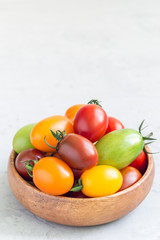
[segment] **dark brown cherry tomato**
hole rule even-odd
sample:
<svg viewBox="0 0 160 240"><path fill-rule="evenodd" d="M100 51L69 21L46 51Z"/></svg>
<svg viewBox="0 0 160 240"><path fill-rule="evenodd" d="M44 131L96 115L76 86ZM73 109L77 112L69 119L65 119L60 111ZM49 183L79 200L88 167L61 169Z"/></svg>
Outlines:
<svg viewBox="0 0 160 240"><path fill-rule="evenodd" d="M147 166L148 164L146 155L144 151L142 151L138 157L129 165L133 167L134 167L140 171L142 175L143 175L147 168Z"/></svg>
<svg viewBox="0 0 160 240"><path fill-rule="evenodd" d="M108 124L108 118L106 113L103 109L103 108L97 105L93 104L89 104L80 108L77 113L74 119L74 124L73 122L74 128L74 132L88 139L92 142L96 142L98 140L105 134Z"/></svg>
<svg viewBox="0 0 160 240"><path fill-rule="evenodd" d="M105 134L106 134L113 131L117 130L124 129L124 125L117 119L113 117L108 117L108 126Z"/></svg>
<svg viewBox="0 0 160 240"><path fill-rule="evenodd" d="M78 135L79 134L69 133L71 134L66 135L60 142L58 146L58 153L61 158L64 161L72 168L83 170L81 169L87 169L92 167L96 165L98 161L98 154L94 144L87 139L82 136Z"/></svg>
<svg viewBox="0 0 160 240"><path fill-rule="evenodd" d="M130 166L128 166L120 170L121 173L123 178L123 182L121 188L118 190L121 191L129 187L138 181L142 176L140 172L135 168Z"/></svg>
<svg viewBox="0 0 160 240"><path fill-rule="evenodd" d="M82 174L85 170L81 169L77 169L73 168L72 169L74 176L75 179L79 179L80 178Z"/></svg>
<svg viewBox="0 0 160 240"><path fill-rule="evenodd" d="M21 176L26 180L31 181L32 179L29 175L25 166L25 161L32 160L39 160L45 156L44 153L36 149L32 148L28 149L27 149L18 154L17 158L16 156L15 165L16 169ZM29 163L32 165L33 165L33 162Z"/></svg>
<svg viewBox="0 0 160 240"><path fill-rule="evenodd" d="M45 156L48 157L55 157L62 160L58 153L56 152L54 153L45 153Z"/></svg>
<svg viewBox="0 0 160 240"><path fill-rule="evenodd" d="M63 196L75 198L89 198L80 191L78 192L73 192L71 191L67 193Z"/></svg>
<svg viewBox="0 0 160 240"><path fill-rule="evenodd" d="M74 179L79 179L82 174L85 170L81 169L79 169L71 168L74 175ZM48 156L52 156L57 158L63 160L57 152L56 153L55 152L53 156L52 153L46 155Z"/></svg>
<svg viewBox="0 0 160 240"><path fill-rule="evenodd" d="M63 160L57 152L55 153L54 153L53 157L55 157L59 159Z"/></svg>

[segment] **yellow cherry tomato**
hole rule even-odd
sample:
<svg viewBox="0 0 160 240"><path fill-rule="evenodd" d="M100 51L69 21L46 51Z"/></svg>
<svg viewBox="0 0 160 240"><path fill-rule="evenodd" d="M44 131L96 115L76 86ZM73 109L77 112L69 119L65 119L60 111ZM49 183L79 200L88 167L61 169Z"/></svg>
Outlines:
<svg viewBox="0 0 160 240"><path fill-rule="evenodd" d="M123 180L122 175L119 170L111 166L107 165L100 165L89 169L90 170L86 170L81 176L82 184L83 188L82 189L83 194L84 194L89 197L101 197L113 194L119 190L122 184Z"/></svg>
<svg viewBox="0 0 160 240"><path fill-rule="evenodd" d="M74 105L67 109L66 113L65 111L65 116L73 122L76 114L80 108L84 106L86 104L76 104L78 105Z"/></svg>

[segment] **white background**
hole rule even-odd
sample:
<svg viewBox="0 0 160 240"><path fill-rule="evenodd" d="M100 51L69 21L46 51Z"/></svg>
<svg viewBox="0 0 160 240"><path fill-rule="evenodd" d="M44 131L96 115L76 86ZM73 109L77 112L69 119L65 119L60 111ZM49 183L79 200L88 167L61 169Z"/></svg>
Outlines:
<svg viewBox="0 0 160 240"><path fill-rule="evenodd" d="M120 119L126 127L138 128L139 123L144 119L149 126L147 131L152 130L158 139L160 134L160 26L160 0L138 0L132 1L118 0L106 1L92 0L18 0L0 0L0 133L1 137L0 148L1 155L0 160L0 236L4 239L78 239L82 240L107 239L138 239L160 240L160 170L159 154L155 155L156 171L155 179L151 192L139 207L131 213L118 221L105 225L93 227L80 228L63 226L47 222L35 216L23 208L14 197L9 187L7 179L7 167L8 159L12 146L12 139L17 130L28 123L36 122L46 117L57 114L63 114L69 106L79 103L85 103L94 97L100 100L107 113ZM151 151L159 151L159 140L151 146Z"/></svg>

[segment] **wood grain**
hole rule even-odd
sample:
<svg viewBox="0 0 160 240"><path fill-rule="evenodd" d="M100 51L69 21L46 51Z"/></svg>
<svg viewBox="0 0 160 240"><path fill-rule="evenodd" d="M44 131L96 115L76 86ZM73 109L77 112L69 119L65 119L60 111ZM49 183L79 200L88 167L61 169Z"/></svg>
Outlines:
<svg viewBox="0 0 160 240"><path fill-rule="evenodd" d="M148 194L151 188L154 176L154 161L152 155L148 155L148 167L145 173L141 179L135 184L129 188L122 191L106 197L90 198L74 198L59 196L52 196L44 193L40 191L36 188L27 182L20 176L16 170L14 165L16 154L14 150L12 150L9 160L8 167L8 178L10 186L15 196L20 203L27 209L31 212L40 217L46 220L57 223L74 226L86 226L97 225L107 223L113 221L122 217L127 214L138 206ZM148 152L150 150L147 148Z"/></svg>

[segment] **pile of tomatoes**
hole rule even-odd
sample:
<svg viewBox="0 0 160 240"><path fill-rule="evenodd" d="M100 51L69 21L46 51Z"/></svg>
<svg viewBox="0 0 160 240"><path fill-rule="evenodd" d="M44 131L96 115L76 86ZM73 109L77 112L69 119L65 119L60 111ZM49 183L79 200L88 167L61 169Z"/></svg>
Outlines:
<svg viewBox="0 0 160 240"><path fill-rule="evenodd" d="M127 129L118 119L108 116L97 100L93 100L86 104L74 105L68 108L64 116L56 115L46 118L37 123L27 125L20 129L15 135L13 141L13 148L18 154L15 161L15 167L19 174L27 181L32 181L36 187L47 194L56 195L62 195L72 197L100 197L110 195L128 188L140 179L146 170L147 166L147 160L145 152L145 140L151 140L150 136L143 137L141 133L142 123L139 129L139 132L133 129Z"/></svg>

